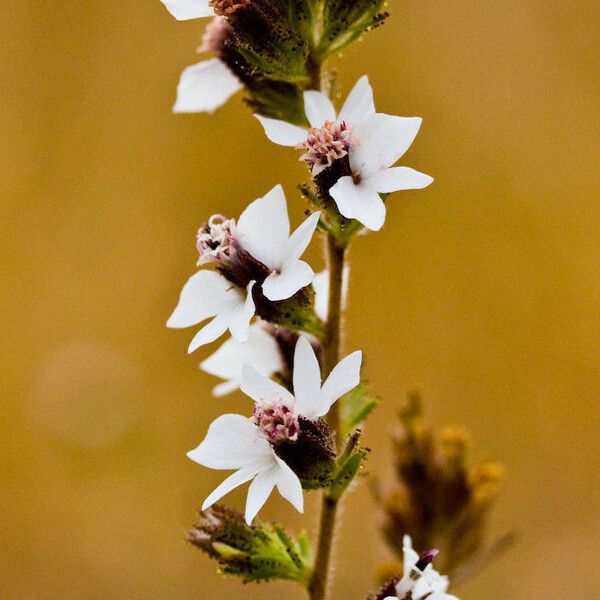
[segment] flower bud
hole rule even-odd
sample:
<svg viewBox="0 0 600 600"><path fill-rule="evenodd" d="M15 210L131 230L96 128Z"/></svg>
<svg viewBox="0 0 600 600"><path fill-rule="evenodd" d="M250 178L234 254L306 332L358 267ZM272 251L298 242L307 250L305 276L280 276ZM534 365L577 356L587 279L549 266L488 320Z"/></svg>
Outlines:
<svg viewBox="0 0 600 600"><path fill-rule="evenodd" d="M299 536L297 540L293 539L279 526L266 523L262 523L250 526L246 524L243 514L235 510L219 505L214 505L210 508L200 512L200 519L187 533L186 538L189 542L217 561L222 572L241 577L244 582L255 582L273 580L293 580L305 586L310 576L311 551L308 541L304 535Z"/></svg>

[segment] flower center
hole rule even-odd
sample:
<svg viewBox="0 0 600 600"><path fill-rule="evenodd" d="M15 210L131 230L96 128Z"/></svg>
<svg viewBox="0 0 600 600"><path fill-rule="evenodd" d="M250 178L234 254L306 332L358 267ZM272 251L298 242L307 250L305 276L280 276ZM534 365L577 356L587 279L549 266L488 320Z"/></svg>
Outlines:
<svg viewBox="0 0 600 600"><path fill-rule="evenodd" d="M312 166L313 170L313 175L317 175L332 165L333 161L342 158L347 155L353 140L350 129L344 121L337 123L333 121L326 121L322 127L318 128L310 128L308 131L308 136L306 141L297 145L297 149L302 149L306 152L299 158Z"/></svg>
<svg viewBox="0 0 600 600"><path fill-rule="evenodd" d="M226 16L230 15L234 13L239 9L249 5L251 2L251 0L210 0L209 4L213 9L216 14L222 16Z"/></svg>
<svg viewBox="0 0 600 600"><path fill-rule="evenodd" d="M236 225L234 219L226 219L223 215L218 214L211 216L208 222L199 229L197 237L197 247L199 254L198 266L213 262L218 262L227 257L230 257L234 250L232 242L235 235Z"/></svg>
<svg viewBox="0 0 600 600"><path fill-rule="evenodd" d="M254 411L254 421L266 438L273 443L285 440L295 441L298 437L299 427L298 418L292 411L283 401L279 395L275 395L268 401L264 401L260 404L256 404Z"/></svg>

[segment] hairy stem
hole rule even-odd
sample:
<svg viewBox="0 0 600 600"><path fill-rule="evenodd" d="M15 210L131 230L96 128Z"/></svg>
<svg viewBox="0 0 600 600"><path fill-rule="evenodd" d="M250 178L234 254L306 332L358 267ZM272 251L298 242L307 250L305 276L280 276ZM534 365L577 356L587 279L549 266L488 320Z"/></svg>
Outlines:
<svg viewBox="0 0 600 600"><path fill-rule="evenodd" d="M327 377L339 360L341 340L341 322L343 303L343 275L346 246L338 243L332 234L328 234L326 240L326 246L329 277L329 290L327 332L323 345L323 376ZM330 576L330 568L339 499L333 498L324 492L322 500L320 523L319 538L313 573L308 589L310 600L323 600L327 597L327 593ZM339 431L339 410L335 403L328 414L329 424L334 432Z"/></svg>
<svg viewBox="0 0 600 600"><path fill-rule="evenodd" d="M323 380L330 373L339 361L340 357L341 337L341 330L343 302L342 296L344 264L346 253L346 246L338 243L334 235L328 234L326 240L326 251L329 282L328 315L326 337L323 347ZM328 414L329 424L336 436L340 429L338 403L336 402L331 408ZM338 446L341 441L338 439Z"/></svg>
<svg viewBox="0 0 600 600"><path fill-rule="evenodd" d="M322 500L319 538L316 557L313 574L308 588L310 600L324 600L327 596L327 590L330 577L330 565L332 554L338 504L339 501L330 497L325 493Z"/></svg>

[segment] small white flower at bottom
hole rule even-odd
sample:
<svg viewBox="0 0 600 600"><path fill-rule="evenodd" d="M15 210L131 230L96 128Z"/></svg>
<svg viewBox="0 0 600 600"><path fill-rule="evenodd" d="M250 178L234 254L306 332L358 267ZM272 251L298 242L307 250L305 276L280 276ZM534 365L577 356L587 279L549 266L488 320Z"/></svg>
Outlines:
<svg viewBox="0 0 600 600"><path fill-rule="evenodd" d="M420 556L413 550L410 536L405 535L403 539L404 569L403 576L396 586L396 596L388 596L383 600L419 600L423 599L430 600L460 600L456 597L445 593L449 584L448 578L439 574L433 567L431 561L438 551L433 551Z"/></svg>

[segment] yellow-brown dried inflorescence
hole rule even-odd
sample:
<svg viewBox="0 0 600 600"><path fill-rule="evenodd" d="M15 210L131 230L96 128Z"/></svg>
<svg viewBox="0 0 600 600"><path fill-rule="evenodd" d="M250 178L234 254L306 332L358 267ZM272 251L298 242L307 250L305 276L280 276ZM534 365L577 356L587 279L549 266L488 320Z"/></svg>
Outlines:
<svg viewBox="0 0 600 600"><path fill-rule="evenodd" d="M512 542L512 534L489 544L487 529L491 510L498 495L504 472L502 465L496 462L485 462L472 466L468 465L469 433L461 428L444 428L437 434L424 423L421 397L413 392L398 412L400 425L393 438L396 481L388 486L382 485L375 492L383 514L381 529L387 544L396 555L399 561L380 567L380 580L384 581L401 571L402 547L403 534L411 535L416 547L441 549L440 570L450 576L456 582L472 574Z"/></svg>

